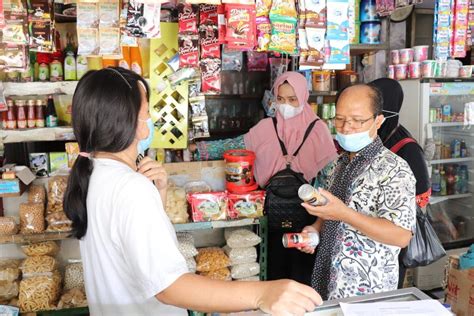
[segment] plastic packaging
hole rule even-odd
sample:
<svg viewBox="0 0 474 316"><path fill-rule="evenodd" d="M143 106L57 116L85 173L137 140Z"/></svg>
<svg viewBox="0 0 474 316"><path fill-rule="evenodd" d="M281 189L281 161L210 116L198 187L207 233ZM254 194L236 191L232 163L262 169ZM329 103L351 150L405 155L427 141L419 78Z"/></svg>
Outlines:
<svg viewBox="0 0 474 316"><path fill-rule="evenodd" d="M370 22L363 22L361 23L360 32L360 42L363 44L379 44L380 42L381 30L381 22L379 21L372 21Z"/></svg>
<svg viewBox="0 0 474 316"><path fill-rule="evenodd" d="M83 266L81 262L73 262L75 263L70 263L65 267L64 282L64 289L66 290L70 290L74 288L80 287L84 287L84 279Z"/></svg>
<svg viewBox="0 0 474 316"><path fill-rule="evenodd" d="M23 279L31 277L41 276L48 275L52 275L52 272L56 270L57 266L57 262L55 258L46 255L44 256L29 257L24 260L20 267L23 275Z"/></svg>
<svg viewBox="0 0 474 316"><path fill-rule="evenodd" d="M428 59L428 55L429 47L428 45L419 45L421 46L417 46L413 47L414 53L414 61L417 62L421 62Z"/></svg>
<svg viewBox="0 0 474 316"><path fill-rule="evenodd" d="M192 193L187 195L187 200L191 206L192 212L192 217L194 222L225 220L227 211L227 200L225 192L212 192L208 193Z"/></svg>
<svg viewBox="0 0 474 316"><path fill-rule="evenodd" d="M231 281L232 279L230 270L226 267L227 268L216 269L218 270L200 272L200 275L216 280L227 281Z"/></svg>
<svg viewBox="0 0 474 316"><path fill-rule="evenodd" d="M426 60L422 62L422 76L425 78L430 78L435 76L436 65L436 61L432 60Z"/></svg>
<svg viewBox="0 0 474 316"><path fill-rule="evenodd" d="M43 203L43 205L46 201L46 191L44 186L42 185L31 185L28 191L28 202L33 203Z"/></svg>
<svg viewBox="0 0 474 316"><path fill-rule="evenodd" d="M44 242L34 243L32 244L22 245L21 248L25 255L33 257L40 256L55 256L59 251L59 247L57 243L53 241L46 241Z"/></svg>
<svg viewBox="0 0 474 316"><path fill-rule="evenodd" d="M403 64L409 64L407 63L413 62L414 56L414 50L410 48L406 48L408 49L401 49L400 52L400 63Z"/></svg>
<svg viewBox="0 0 474 316"><path fill-rule="evenodd" d="M187 240L183 240L178 237L178 248L181 253L186 259L195 257L198 253L198 251L194 245L194 242Z"/></svg>
<svg viewBox="0 0 474 316"><path fill-rule="evenodd" d="M243 218L257 218L263 216L263 211L265 200L265 191L254 191L248 193L240 194L236 194L228 193L228 202L229 206L228 211L228 217L232 219Z"/></svg>
<svg viewBox="0 0 474 316"><path fill-rule="evenodd" d="M189 216L187 210L186 193L184 189L173 185L169 185L167 190L166 211L167 214L173 224L182 223L187 223L189 220Z"/></svg>
<svg viewBox="0 0 474 316"><path fill-rule="evenodd" d="M89 304L87 302L85 290L82 288L74 288L69 290L62 295L57 307L60 309L74 308L81 307L85 307Z"/></svg>
<svg viewBox="0 0 474 316"><path fill-rule="evenodd" d="M0 281L5 282L11 282L16 280L19 279L20 273L20 268L19 268L21 261L21 259L4 259L0 261Z"/></svg>
<svg viewBox="0 0 474 316"><path fill-rule="evenodd" d="M227 245L232 248L243 248L252 247L257 245L261 242L261 238L257 235L251 231L246 229L238 229L229 234L229 235L227 239Z"/></svg>
<svg viewBox="0 0 474 316"><path fill-rule="evenodd" d="M255 247L241 248L230 248L229 246L225 246L224 249L230 260L231 265L233 266L238 264L251 263L256 262L257 258L257 251Z"/></svg>
<svg viewBox="0 0 474 316"><path fill-rule="evenodd" d="M19 282L17 281L9 282L11 281L0 281L0 301L7 300L9 300L18 296L19 292Z"/></svg>
<svg viewBox="0 0 474 316"><path fill-rule="evenodd" d="M24 203L20 205L19 209L20 223L20 232L23 234L40 233L45 230L44 213L44 205L39 203Z"/></svg>
<svg viewBox="0 0 474 316"><path fill-rule="evenodd" d="M190 272L195 273L196 271L196 262L194 258L195 257L190 257L192 258L187 258L186 261L187 266Z"/></svg>
<svg viewBox="0 0 474 316"><path fill-rule="evenodd" d="M46 231L53 232L68 232L72 230L72 221L68 219L65 213L63 212L56 212L48 215L47 215L46 219L47 223L47 227Z"/></svg>
<svg viewBox="0 0 474 316"><path fill-rule="evenodd" d="M41 276L24 279L20 282L19 305L22 312L30 312L55 309L57 303L59 298L61 285L61 279L60 274L57 272L49 276Z"/></svg>
<svg viewBox="0 0 474 316"><path fill-rule="evenodd" d="M408 66L405 64L398 64L396 65L395 66L395 78L398 80L402 80L407 79L408 70Z"/></svg>
<svg viewBox="0 0 474 316"><path fill-rule="evenodd" d="M412 79L421 77L421 63L419 62L412 62L408 65L409 69L409 78L413 78Z"/></svg>
<svg viewBox="0 0 474 316"><path fill-rule="evenodd" d="M390 53L390 61L392 65L395 65L400 63L400 51L398 50L391 50Z"/></svg>
<svg viewBox="0 0 474 316"><path fill-rule="evenodd" d="M15 235L18 231L18 226L14 217L0 217L0 236L6 236Z"/></svg>
<svg viewBox="0 0 474 316"><path fill-rule="evenodd" d="M217 270L228 267L230 265L230 261L223 249L215 247L208 248L203 248L199 249L199 252L196 258L196 270L200 272L214 271Z"/></svg>
<svg viewBox="0 0 474 316"><path fill-rule="evenodd" d="M204 193L211 192L211 188L208 183L207 183L204 181L188 181L184 186L184 187L186 194L191 193Z"/></svg>
<svg viewBox="0 0 474 316"><path fill-rule="evenodd" d="M67 176L55 176L49 180L48 187L48 198L47 215L56 212L63 212L63 202L64 194L66 190L67 186L68 178Z"/></svg>
<svg viewBox="0 0 474 316"><path fill-rule="evenodd" d="M235 265L231 267L231 275L233 279L237 279L246 278L253 276L258 275L260 271L260 267L259 263L254 262L252 263L247 263Z"/></svg>

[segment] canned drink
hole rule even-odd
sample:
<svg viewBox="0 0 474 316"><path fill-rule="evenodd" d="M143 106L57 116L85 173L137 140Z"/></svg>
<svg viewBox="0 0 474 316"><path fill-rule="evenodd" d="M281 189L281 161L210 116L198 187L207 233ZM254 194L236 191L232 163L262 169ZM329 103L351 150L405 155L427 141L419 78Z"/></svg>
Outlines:
<svg viewBox="0 0 474 316"><path fill-rule="evenodd" d="M307 247L316 248L316 247L319 243L319 234L315 232L310 232L312 233L288 233L283 235L282 240L283 246L286 248L294 248Z"/></svg>
<svg viewBox="0 0 474 316"><path fill-rule="evenodd" d="M437 110L435 108L431 108L430 110L429 117L429 121L430 123L434 123L437 122Z"/></svg>
<svg viewBox="0 0 474 316"><path fill-rule="evenodd" d="M324 105L323 103L322 110L322 119L325 120L331 119L330 118L330 104L325 103Z"/></svg>
<svg viewBox="0 0 474 316"><path fill-rule="evenodd" d="M312 186L308 184L302 184L298 190L298 196L305 202L311 205L315 206L319 206L324 205L327 203L327 199L322 195L319 193L317 189Z"/></svg>

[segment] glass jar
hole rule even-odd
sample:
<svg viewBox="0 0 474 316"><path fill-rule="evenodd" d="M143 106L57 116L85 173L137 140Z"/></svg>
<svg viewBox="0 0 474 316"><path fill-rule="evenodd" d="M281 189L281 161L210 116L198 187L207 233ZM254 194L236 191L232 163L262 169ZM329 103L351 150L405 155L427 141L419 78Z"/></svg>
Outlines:
<svg viewBox="0 0 474 316"><path fill-rule="evenodd" d="M7 129L15 129L17 128L17 124L15 108L13 100L7 100L7 105L8 109L7 114Z"/></svg>
<svg viewBox="0 0 474 316"><path fill-rule="evenodd" d="M35 107L35 100L28 100L27 103L27 127L29 128L33 128L36 126Z"/></svg>
<svg viewBox="0 0 474 316"><path fill-rule="evenodd" d="M35 126L38 128L44 128L45 126L44 108L44 104L43 100L36 100L36 122Z"/></svg>
<svg viewBox="0 0 474 316"><path fill-rule="evenodd" d="M16 99L15 104L17 108L17 126L19 129L23 129L27 128L27 118L25 108L25 101L23 100L17 100Z"/></svg>
<svg viewBox="0 0 474 316"><path fill-rule="evenodd" d="M317 91L319 92L326 91L330 91L331 88L330 83L331 72L324 70L316 70L312 72L312 85L313 91Z"/></svg>

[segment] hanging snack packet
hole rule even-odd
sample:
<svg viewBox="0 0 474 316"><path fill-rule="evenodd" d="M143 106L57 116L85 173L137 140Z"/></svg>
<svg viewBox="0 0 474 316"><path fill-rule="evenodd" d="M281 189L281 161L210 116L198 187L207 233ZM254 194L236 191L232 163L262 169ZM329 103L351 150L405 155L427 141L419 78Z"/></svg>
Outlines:
<svg viewBox="0 0 474 316"><path fill-rule="evenodd" d="M20 68L24 69L27 65L27 46L19 45L6 45L0 44L0 69L9 69Z"/></svg>
<svg viewBox="0 0 474 316"><path fill-rule="evenodd" d="M325 29L317 28L312 28L306 27L306 34L307 42L309 50L308 51L308 55L305 62L306 65L315 66L320 66L324 63L325 33Z"/></svg>
<svg viewBox="0 0 474 316"><path fill-rule="evenodd" d="M47 52L53 52L54 48L53 45L53 30L51 21L41 20L34 20L29 22L30 40L30 50L34 51Z"/></svg>
<svg viewBox="0 0 474 316"><path fill-rule="evenodd" d="M266 53L251 51L247 52L247 67L249 72L258 71L266 71L268 66L268 57L267 53Z"/></svg>
<svg viewBox="0 0 474 316"><path fill-rule="evenodd" d="M239 71L239 73L242 69L243 61L243 53L240 51L233 51L226 49L224 49L222 53L222 70L227 71Z"/></svg>
<svg viewBox="0 0 474 316"><path fill-rule="evenodd" d="M4 28L6 26L5 19L4 11L3 6L3 1L0 1L0 29Z"/></svg>
<svg viewBox="0 0 474 316"><path fill-rule="evenodd" d="M99 36L100 40L100 55L121 55L120 38L120 28L100 28Z"/></svg>
<svg viewBox="0 0 474 316"><path fill-rule="evenodd" d="M255 5L255 0L222 0L222 3L229 4L236 4L251 5Z"/></svg>
<svg viewBox="0 0 474 316"><path fill-rule="evenodd" d="M269 15L272 4L272 0L256 0L256 16L259 17L268 17Z"/></svg>
<svg viewBox="0 0 474 316"><path fill-rule="evenodd" d="M289 54L294 54L298 53L296 42L296 19L284 17L277 16L271 19L272 25L272 32L271 41L269 46L269 50Z"/></svg>
<svg viewBox="0 0 474 316"><path fill-rule="evenodd" d="M148 3L144 4L136 0L131 0L128 4L126 24L126 31L127 35L132 37L147 38L158 38L161 36L160 29L160 17L161 3Z"/></svg>
<svg viewBox="0 0 474 316"><path fill-rule="evenodd" d="M284 73L284 72L288 71L289 60L287 57L286 59L280 58L269 58L270 67L271 81L271 85L269 86L273 86L273 84L277 77Z"/></svg>
<svg viewBox="0 0 474 316"><path fill-rule="evenodd" d="M270 12L270 19L272 19L277 16L282 17L294 18L296 21L297 15L296 7L295 5L295 1L293 0L273 0L272 5Z"/></svg>
<svg viewBox="0 0 474 316"><path fill-rule="evenodd" d="M99 17L98 2L85 2L82 0L77 3L77 28L97 28L99 25Z"/></svg>
<svg viewBox="0 0 474 316"><path fill-rule="evenodd" d="M200 4L199 6L200 20L199 25L205 24L209 24L216 25L218 24L218 9L217 5L204 4Z"/></svg>
<svg viewBox="0 0 474 316"><path fill-rule="evenodd" d="M227 22L226 35L225 39L228 43L230 47L246 49L253 49L255 42L255 6L249 5L230 4L225 6L226 12L226 18Z"/></svg>
<svg viewBox="0 0 474 316"><path fill-rule="evenodd" d="M192 127L193 137L196 138L205 138L210 137L208 120L208 116L206 115L207 116L203 116L197 117L192 119Z"/></svg>
<svg viewBox="0 0 474 316"><path fill-rule="evenodd" d="M105 0L107 1L101 0L103 1L99 1L99 15L100 27L119 27L119 0Z"/></svg>
<svg viewBox="0 0 474 316"><path fill-rule="evenodd" d="M306 12L305 17L306 17L305 24L306 27L320 27L324 28L326 25L326 1L324 0L315 1L309 0L301 0L305 2L305 8Z"/></svg>
<svg viewBox="0 0 474 316"><path fill-rule="evenodd" d="M199 40L199 36L195 35L178 35L178 44L179 46L178 51L180 58L179 64L180 68L199 67L199 45L198 47Z"/></svg>
<svg viewBox="0 0 474 316"><path fill-rule="evenodd" d="M336 0L328 2L327 13L327 34L326 36L328 40L347 40L349 39L347 30L349 29L348 9L349 7L348 2Z"/></svg>
<svg viewBox="0 0 474 316"><path fill-rule="evenodd" d="M304 28L306 24L306 5L305 0L300 0L297 2L298 8L297 6L298 12L298 27L300 28Z"/></svg>
<svg viewBox="0 0 474 316"><path fill-rule="evenodd" d="M306 29L302 28L298 28L298 46L300 49L300 55L299 62L300 66L305 63L308 57L309 53L309 49L306 32Z"/></svg>
<svg viewBox="0 0 474 316"><path fill-rule="evenodd" d="M201 79L199 78L199 79L188 80L188 95L189 99L197 97L201 95Z"/></svg>
<svg viewBox="0 0 474 316"><path fill-rule="evenodd" d="M220 46L218 38L218 29L217 25L207 24L207 25L201 23L200 27L200 34L201 54L201 58L220 58L221 53L220 50Z"/></svg>
<svg viewBox="0 0 474 316"><path fill-rule="evenodd" d="M176 86L177 85L183 81L188 80L196 76L197 72L195 68L182 68L177 71L167 76L167 78L172 86Z"/></svg>
<svg viewBox="0 0 474 316"><path fill-rule="evenodd" d="M28 3L28 13L32 20L33 19L41 19L50 20L52 15L52 9L49 0L30 0L26 3Z"/></svg>
<svg viewBox="0 0 474 316"><path fill-rule="evenodd" d="M3 31L2 43L9 44L20 44L18 45L28 44L28 36L26 19L22 18L15 20L7 19L7 25L3 28L2 33Z"/></svg>
<svg viewBox="0 0 474 316"><path fill-rule="evenodd" d="M190 97L189 102L191 109L191 115L193 118L203 116L207 116L205 98L204 96L199 96L197 97L191 98Z"/></svg>
<svg viewBox="0 0 474 316"><path fill-rule="evenodd" d="M175 55L168 60L167 64L170 69L174 72L176 72L179 68L179 53L176 53Z"/></svg>
<svg viewBox="0 0 474 316"><path fill-rule="evenodd" d="M225 13L226 15L225 6L223 5L219 5L218 7L217 5L218 23L218 24L219 43L223 44L225 43L226 29L226 18Z"/></svg>
<svg viewBox="0 0 474 316"><path fill-rule="evenodd" d="M221 0L185 0L185 3L190 4L198 5L199 4L219 5L221 4Z"/></svg>
<svg viewBox="0 0 474 316"><path fill-rule="evenodd" d="M221 91L221 60L216 58L209 58L207 59L202 59L200 65L201 65L202 85L202 92L209 94L219 94Z"/></svg>
<svg viewBox="0 0 474 316"><path fill-rule="evenodd" d="M99 38L98 29L94 28L77 28L78 44L78 55L97 55L99 52Z"/></svg>
<svg viewBox="0 0 474 316"><path fill-rule="evenodd" d="M261 16L256 18L257 32L257 51L261 52L265 52L268 51L269 46L271 39L271 35L272 27L269 19L270 18Z"/></svg>
<svg viewBox="0 0 474 316"><path fill-rule="evenodd" d="M198 7L195 5L180 3L178 6L178 17L179 33L182 34L188 33L197 34L198 32L198 22L197 17L198 11Z"/></svg>

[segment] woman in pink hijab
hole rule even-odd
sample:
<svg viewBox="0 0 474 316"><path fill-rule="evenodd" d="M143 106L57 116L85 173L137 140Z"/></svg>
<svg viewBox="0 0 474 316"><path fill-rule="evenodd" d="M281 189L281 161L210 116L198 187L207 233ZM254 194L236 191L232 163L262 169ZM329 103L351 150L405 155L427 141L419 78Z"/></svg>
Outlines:
<svg viewBox="0 0 474 316"><path fill-rule="evenodd" d="M245 135L233 139L197 142L197 155L200 160L222 159L223 152L230 149L240 149L244 148L255 152L256 156L254 171L255 178L260 187L264 188L271 177L278 172L286 168L287 161L282 152L271 117L265 118L258 123ZM294 153L302 142L305 133L308 127L317 117L308 103L309 94L305 77L298 72L286 72L277 78L273 86L273 91L277 108L276 118L278 135L289 153ZM337 154L332 137L326 125L322 120L318 120L311 131L298 154L291 162L291 167L294 171L302 173L304 177L308 182L312 181L325 166L336 159ZM289 249L283 248L281 240L282 232L269 232L268 245L268 280L289 278L309 285L314 263L314 256L301 253L295 249Z"/></svg>

